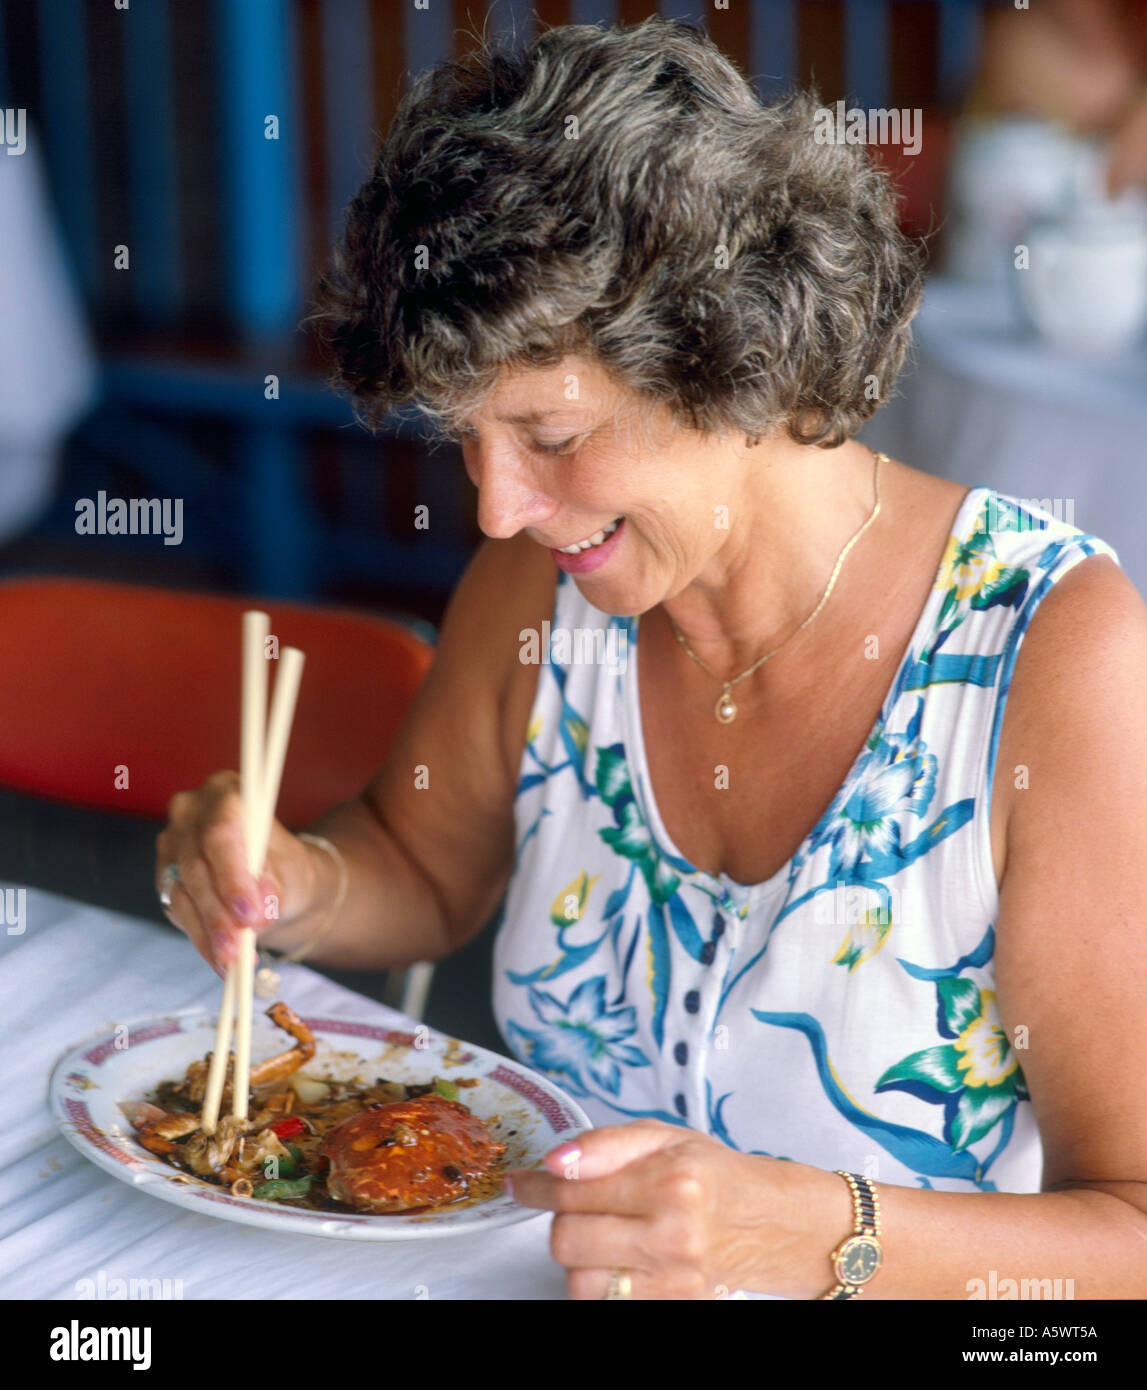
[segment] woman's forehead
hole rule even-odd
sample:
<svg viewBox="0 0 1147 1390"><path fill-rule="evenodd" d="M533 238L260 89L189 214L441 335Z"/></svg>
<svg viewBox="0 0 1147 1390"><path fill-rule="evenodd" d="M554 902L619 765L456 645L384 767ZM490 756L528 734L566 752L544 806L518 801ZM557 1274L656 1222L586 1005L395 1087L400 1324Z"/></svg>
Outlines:
<svg viewBox="0 0 1147 1390"><path fill-rule="evenodd" d="M487 396L468 413L507 423L538 423L546 420L577 419L592 411L597 413L603 407L616 408L629 393L623 385L611 377L601 368L583 358L568 356L556 365L542 368L514 368L505 370Z"/></svg>

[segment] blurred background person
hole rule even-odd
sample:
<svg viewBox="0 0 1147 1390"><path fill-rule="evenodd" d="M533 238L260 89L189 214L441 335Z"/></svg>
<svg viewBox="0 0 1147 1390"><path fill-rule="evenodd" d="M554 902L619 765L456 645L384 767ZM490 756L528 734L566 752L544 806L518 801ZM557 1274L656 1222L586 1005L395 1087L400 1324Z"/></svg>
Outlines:
<svg viewBox="0 0 1147 1390"><path fill-rule="evenodd" d="M946 268L966 280L1001 284L1009 274L1012 247L1035 218L1065 213L1081 203L1099 204L1118 198L1118 211L1142 208L1147 180L1147 4L1142 0L1047 0L1026 10L1005 2L984 7L977 68L956 127L950 175Z"/></svg>

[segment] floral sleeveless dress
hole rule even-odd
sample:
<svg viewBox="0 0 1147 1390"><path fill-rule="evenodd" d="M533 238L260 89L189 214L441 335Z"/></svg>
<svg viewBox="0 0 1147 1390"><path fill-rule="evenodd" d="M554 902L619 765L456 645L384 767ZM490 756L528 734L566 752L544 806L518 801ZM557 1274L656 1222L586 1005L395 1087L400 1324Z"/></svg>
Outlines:
<svg viewBox="0 0 1147 1390"><path fill-rule="evenodd" d="M494 945L494 1009L511 1051L576 1096L597 1126L649 1116L704 1131L739 1150L866 1174L876 1181L956 1191L1039 1191L1043 1155L1022 1070L1023 1039L1004 1036L996 1007L993 960L998 899L989 835L989 799L1006 696L1019 646L1036 607L1055 581L1089 555L1116 551L1033 504L978 486L966 494L932 589L876 723L836 796L787 865L762 884L746 885L697 869L672 845L655 805L645 756L638 693L640 620L612 617L592 608L569 577L560 575L516 792L516 861Z"/></svg>

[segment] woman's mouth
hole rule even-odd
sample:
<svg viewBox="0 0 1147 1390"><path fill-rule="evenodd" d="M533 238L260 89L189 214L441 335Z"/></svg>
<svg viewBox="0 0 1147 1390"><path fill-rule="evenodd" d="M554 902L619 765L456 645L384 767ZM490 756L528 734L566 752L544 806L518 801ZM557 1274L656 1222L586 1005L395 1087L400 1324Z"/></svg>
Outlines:
<svg viewBox="0 0 1147 1390"><path fill-rule="evenodd" d="M570 546L559 548L549 547L558 567L567 573L582 574L598 569L605 562L616 548L620 536L624 528L624 518L619 518L589 537Z"/></svg>

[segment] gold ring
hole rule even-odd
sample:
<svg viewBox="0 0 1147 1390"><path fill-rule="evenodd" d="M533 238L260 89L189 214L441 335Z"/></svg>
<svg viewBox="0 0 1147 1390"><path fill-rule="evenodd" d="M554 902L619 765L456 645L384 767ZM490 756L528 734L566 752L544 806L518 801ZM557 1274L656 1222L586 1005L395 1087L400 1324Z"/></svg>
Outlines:
<svg viewBox="0 0 1147 1390"><path fill-rule="evenodd" d="M614 1268L610 1272L610 1283L604 1300L621 1299L632 1299L632 1280L629 1274L622 1269Z"/></svg>

